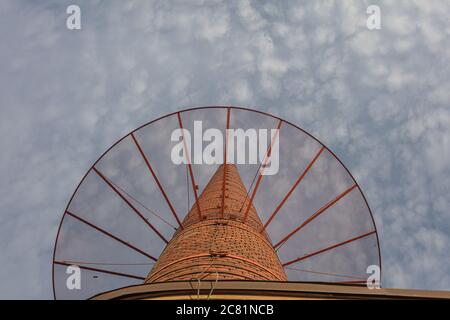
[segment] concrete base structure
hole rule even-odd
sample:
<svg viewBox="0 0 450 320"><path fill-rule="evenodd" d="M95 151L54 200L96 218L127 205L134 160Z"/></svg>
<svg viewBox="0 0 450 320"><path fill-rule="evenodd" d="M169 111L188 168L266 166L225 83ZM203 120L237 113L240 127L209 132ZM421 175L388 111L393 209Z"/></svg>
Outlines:
<svg viewBox="0 0 450 320"><path fill-rule="evenodd" d="M341 284L311 283L271 281L239 281L233 280L216 282L209 280L199 282L195 281L182 281L146 284L123 288L100 294L91 299L98 300L176 300L209 299L214 300L218 299L225 300L276 300L343 299L450 299L450 292L396 289L369 289L364 286L360 286Z"/></svg>

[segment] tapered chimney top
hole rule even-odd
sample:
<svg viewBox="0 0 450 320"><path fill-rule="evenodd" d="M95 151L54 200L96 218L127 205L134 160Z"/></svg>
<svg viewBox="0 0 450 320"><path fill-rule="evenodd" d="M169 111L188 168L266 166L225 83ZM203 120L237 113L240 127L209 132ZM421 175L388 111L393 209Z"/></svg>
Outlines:
<svg viewBox="0 0 450 320"><path fill-rule="evenodd" d="M266 233L262 231L263 226L254 207L250 202L250 198L235 165L231 164L224 164L219 167L185 218L180 227L161 255L146 279L146 283L197 279L270 280L287 281L286 275L275 251Z"/></svg>

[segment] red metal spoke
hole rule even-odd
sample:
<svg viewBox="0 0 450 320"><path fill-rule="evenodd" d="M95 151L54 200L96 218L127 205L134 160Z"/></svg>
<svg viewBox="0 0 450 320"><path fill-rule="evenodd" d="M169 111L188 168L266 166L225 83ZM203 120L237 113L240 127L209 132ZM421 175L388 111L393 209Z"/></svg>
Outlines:
<svg viewBox="0 0 450 320"><path fill-rule="evenodd" d="M350 239L330 246L311 253L305 255L292 260L282 264L283 267L285 267L292 264L306 259L322 253L336 248L344 245L358 240L364 238L377 232L374 230L372 231L364 234Z"/></svg>
<svg viewBox="0 0 450 320"><path fill-rule="evenodd" d="M128 247L145 256L154 261L157 261L157 259L151 255L138 248L131 244L121 239L107 231L84 219L73 213L69 211L66 211L67 214L81 222L91 227L109 237L119 242Z"/></svg>
<svg viewBox="0 0 450 320"><path fill-rule="evenodd" d="M145 266L154 265L155 262L145 263L114 263L102 262L82 261L65 260L63 261L71 265L97 265L116 266Z"/></svg>
<svg viewBox="0 0 450 320"><path fill-rule="evenodd" d="M315 219L324 212L335 204L349 193L358 186L354 183L353 185L335 198L327 203L307 219L300 225L274 245L274 249L281 245L285 243L288 239L304 227Z"/></svg>
<svg viewBox="0 0 450 320"><path fill-rule="evenodd" d="M353 280L349 281L336 281L331 283L342 284L360 284L362 285L367 283L367 280Z"/></svg>
<svg viewBox="0 0 450 320"><path fill-rule="evenodd" d="M268 225L269 225L276 215L281 209L293 192L309 171L325 149L326 148L322 146L321 148L308 165L299 177L286 195L278 205L265 224L261 231L261 233L265 231Z"/></svg>
<svg viewBox="0 0 450 320"><path fill-rule="evenodd" d="M177 114L179 125L182 130L183 143L186 157L187 163L188 168L191 179L191 183L193 188L194 195L196 200L196 204L200 220L202 217L200 206L198 199L197 185L196 185L194 176L191 163L190 154L189 154L184 133L182 120L181 115L179 112Z"/></svg>
<svg viewBox="0 0 450 320"><path fill-rule="evenodd" d="M230 117L231 109L227 107L227 115L226 128L225 137L226 135L224 151L223 172L223 183L222 188L223 192L222 199L222 218L224 217L225 211L224 213L225 207L225 196L226 176L227 154L228 148L228 138L229 140L228 133L230 125Z"/></svg>
<svg viewBox="0 0 450 320"><path fill-rule="evenodd" d="M366 278L361 276L357 276L341 274L326 272L322 272L310 270L301 269L289 267L286 267L285 269L302 272L314 274L330 276L345 278L352 279L365 280Z"/></svg>
<svg viewBox="0 0 450 320"><path fill-rule="evenodd" d="M125 202L149 227L166 243L168 243L168 242L165 238L140 212L128 199L122 195L119 191L97 168L93 167L93 169L99 177L101 177L104 182Z"/></svg>
<svg viewBox="0 0 450 320"><path fill-rule="evenodd" d="M139 280L145 280L145 277L142 277L134 275L123 273L116 272L108 270L90 267L83 266L79 266L77 265L80 269L84 269L86 270L108 274L125 277L131 278ZM72 265L62 261L54 261L55 264L67 266L71 266Z"/></svg>
<svg viewBox="0 0 450 320"><path fill-rule="evenodd" d="M151 174L160 190L168 205L179 226L183 229L183 227L179 218L171 202L164 189L152 167L148 158L146 154L145 154L138 141L134 134L135 133L131 133L131 136L140 154L144 160Z"/></svg>
<svg viewBox="0 0 450 320"><path fill-rule="evenodd" d="M249 211L252 205L262 179L265 168L268 160L271 155L273 145L274 145L275 141L278 137L279 131L283 122L282 120L279 120L278 127L277 125L277 130L273 137L270 145L265 155L264 160L262 164L262 167L259 172L257 182L256 180L255 188L253 189L251 197L246 209L243 222L244 221L245 223L248 217Z"/></svg>

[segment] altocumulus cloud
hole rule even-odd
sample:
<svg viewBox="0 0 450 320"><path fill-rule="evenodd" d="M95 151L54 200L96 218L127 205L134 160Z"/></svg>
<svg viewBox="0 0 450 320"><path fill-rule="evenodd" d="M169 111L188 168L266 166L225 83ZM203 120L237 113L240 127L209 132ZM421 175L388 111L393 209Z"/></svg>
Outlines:
<svg viewBox="0 0 450 320"><path fill-rule="evenodd" d="M197 105L230 105L255 106L291 120L318 137L341 157L363 188L372 207L381 235L384 286L438 289L450 289L450 205L448 195L450 191L450 22L450 3L446 1L257 1L55 1L7 1L0 2L0 116L0 247L0 298L51 298L51 255L58 222L69 197L83 174L103 150L128 131L156 117L183 107ZM65 28L66 7L75 2L82 11L82 31L70 31ZM382 30L370 31L365 28L368 4L379 4L382 15Z"/></svg>

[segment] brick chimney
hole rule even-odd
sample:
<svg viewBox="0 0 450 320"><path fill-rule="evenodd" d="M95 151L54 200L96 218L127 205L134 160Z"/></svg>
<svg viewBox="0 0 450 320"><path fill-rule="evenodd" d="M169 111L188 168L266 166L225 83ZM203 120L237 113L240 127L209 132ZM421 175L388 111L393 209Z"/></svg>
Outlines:
<svg viewBox="0 0 450 320"><path fill-rule="evenodd" d="M175 234L162 253L147 277L145 283L163 282L179 280L204 279L215 280L266 280L287 281L286 275L266 233L261 233L262 224L255 209L252 204L247 210L249 202L246 189L242 182L236 166L232 164L226 164L219 167L190 211Z"/></svg>

